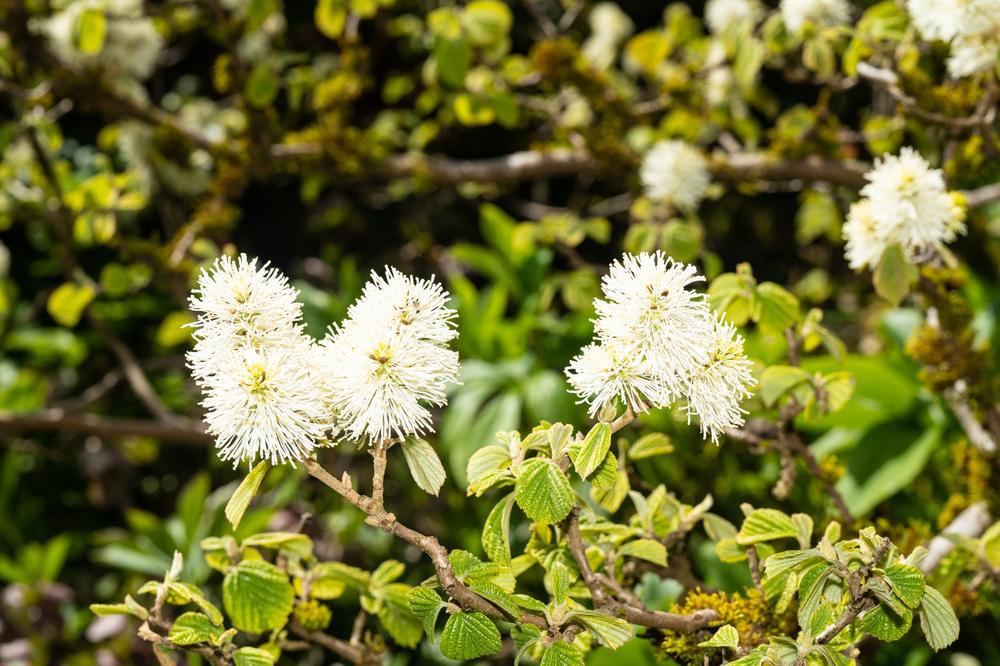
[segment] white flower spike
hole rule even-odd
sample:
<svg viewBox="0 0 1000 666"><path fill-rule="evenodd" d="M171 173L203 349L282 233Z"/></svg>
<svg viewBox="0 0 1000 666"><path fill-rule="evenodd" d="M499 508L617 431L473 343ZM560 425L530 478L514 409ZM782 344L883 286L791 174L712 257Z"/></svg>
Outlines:
<svg viewBox="0 0 1000 666"><path fill-rule="evenodd" d="M675 140L656 143L647 153L640 168L639 175L647 196L652 199L664 202L684 211L691 211L697 208L704 197L711 180L706 159L698 149L682 141Z"/></svg>

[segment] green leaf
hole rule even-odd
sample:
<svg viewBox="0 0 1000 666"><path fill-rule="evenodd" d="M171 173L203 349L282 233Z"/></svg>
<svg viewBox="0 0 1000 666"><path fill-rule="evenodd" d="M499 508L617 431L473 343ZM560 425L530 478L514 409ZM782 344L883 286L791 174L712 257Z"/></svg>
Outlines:
<svg viewBox="0 0 1000 666"><path fill-rule="evenodd" d="M267 107L274 101L278 93L279 85L277 77L270 64L266 62L259 62L252 69L247 79L245 91L246 97L250 105L259 108Z"/></svg>
<svg viewBox="0 0 1000 666"><path fill-rule="evenodd" d="M276 550L282 550L296 555L302 558L308 558L312 556L312 541L307 535L296 532L268 532L257 534L242 540L241 547L258 547Z"/></svg>
<svg viewBox="0 0 1000 666"><path fill-rule="evenodd" d="M885 578L893 592L907 607L914 609L919 606L924 594L925 582L923 573L915 567L900 563L896 563L885 569Z"/></svg>
<svg viewBox="0 0 1000 666"><path fill-rule="evenodd" d="M735 651L739 646L739 633L732 625L726 624L718 629L714 635L709 639L698 644L698 647L720 647Z"/></svg>
<svg viewBox="0 0 1000 666"><path fill-rule="evenodd" d="M737 543L741 545L749 545L761 542L790 537L797 537L799 532L795 523L789 516L778 510L765 508L754 510L745 520L736 538Z"/></svg>
<svg viewBox="0 0 1000 666"><path fill-rule="evenodd" d="M240 484L227 503L225 510L225 516L235 530L239 524L251 501L257 492L270 466L269 461L263 460L254 466Z"/></svg>
<svg viewBox="0 0 1000 666"><path fill-rule="evenodd" d="M273 666L275 659L271 653L263 649L252 647L241 647L233 655L235 666Z"/></svg>
<svg viewBox="0 0 1000 666"><path fill-rule="evenodd" d="M509 535L510 527L510 518L514 500L514 493L510 493L493 507L484 524L481 539L484 551L490 560L509 566L511 562L511 555Z"/></svg>
<svg viewBox="0 0 1000 666"><path fill-rule="evenodd" d="M394 560L386 560L381 563L371 575L370 580L370 587L377 588L385 586L400 578L405 573L405 565L398 561Z"/></svg>
<svg viewBox="0 0 1000 666"><path fill-rule="evenodd" d="M504 610L511 616L517 618L520 614L519 606L516 599L499 585L491 580L481 580L469 583L469 588L480 596L484 597L495 605Z"/></svg>
<svg viewBox="0 0 1000 666"><path fill-rule="evenodd" d="M781 334L786 329L796 323L799 318L799 303L797 298L778 284L771 282L763 282L756 287L752 303L752 317L766 334Z"/></svg>
<svg viewBox="0 0 1000 666"><path fill-rule="evenodd" d="M470 458L467 465L466 474L468 481L468 494L479 496L497 482L504 478L510 478L508 470L512 461L509 451L505 447L493 444L477 449Z"/></svg>
<svg viewBox="0 0 1000 666"><path fill-rule="evenodd" d="M465 80L471 61L472 54L469 42L464 39L450 39L438 34L434 46L434 55L437 68L438 81L444 86L453 89L462 89L465 85Z"/></svg>
<svg viewBox="0 0 1000 666"><path fill-rule="evenodd" d="M556 561L551 567L549 571L549 578L553 599L557 606L562 606L569 600L569 589L572 582L569 570L566 565L560 561Z"/></svg>
<svg viewBox="0 0 1000 666"><path fill-rule="evenodd" d="M909 292L911 283L915 281L917 274L916 268L907 260L900 245L890 245L883 252L873 274L873 282L876 292L881 296L894 305L898 305Z"/></svg>
<svg viewBox="0 0 1000 666"><path fill-rule="evenodd" d="M497 628L485 614L477 612L459 612L450 615L441 635L440 648L443 655L451 659L462 660L476 659L499 651L502 646L501 637Z"/></svg>
<svg viewBox="0 0 1000 666"><path fill-rule="evenodd" d="M421 586L412 588L407 594L407 600L411 611L422 620L423 627L428 640L434 640L434 630L440 610L446 606L437 591L431 588Z"/></svg>
<svg viewBox="0 0 1000 666"><path fill-rule="evenodd" d="M638 558L663 566L667 565L667 550L664 544L656 540L645 538L640 538L626 543L618 551L620 555Z"/></svg>
<svg viewBox="0 0 1000 666"><path fill-rule="evenodd" d="M798 367L783 365L768 366L761 375L759 393L766 406L772 406L782 396L795 387L810 380L810 373Z"/></svg>
<svg viewBox="0 0 1000 666"><path fill-rule="evenodd" d="M584 654L582 650L574 645L565 641L558 640L545 649L540 662L539 666L584 666Z"/></svg>
<svg viewBox="0 0 1000 666"><path fill-rule="evenodd" d="M330 38L335 39L339 38L343 33L346 23L348 12L345 6L345 0L319 0L314 11L314 20L317 27L321 33Z"/></svg>
<svg viewBox="0 0 1000 666"><path fill-rule="evenodd" d="M74 35L74 43L81 53L88 55L95 55L101 52L105 42L107 31L107 21L103 11L96 8L86 8L77 16Z"/></svg>
<svg viewBox="0 0 1000 666"><path fill-rule="evenodd" d="M570 448L570 454L573 459L574 467L581 478L587 479L602 463L610 450L611 442L611 428L609 423L599 422L588 432L581 445L575 452L575 456L573 456L574 449Z"/></svg>
<svg viewBox="0 0 1000 666"><path fill-rule="evenodd" d="M627 470L623 468L619 468L616 473L614 483L609 487L592 487L590 491L590 497L609 513L615 513L624 501L631 489Z"/></svg>
<svg viewBox="0 0 1000 666"><path fill-rule="evenodd" d="M61 325L68 328L72 328L78 323L84 312L95 296L95 292L90 286L67 282L56 288L49 297L47 303L47 310L54 320Z"/></svg>
<svg viewBox="0 0 1000 666"><path fill-rule="evenodd" d="M404 647L413 648L419 643L424 633L424 626L420 618L411 611L408 601L408 593L412 588L408 585L401 583L395 583L384 586L379 592L379 597L382 602L378 609L377 614L380 622L395 642Z"/></svg>
<svg viewBox="0 0 1000 666"><path fill-rule="evenodd" d="M223 602L226 612L237 629L251 633L261 633L283 626L292 610L294 598L294 591L286 574L271 563L261 560L243 560L227 574L223 583Z"/></svg>
<svg viewBox="0 0 1000 666"><path fill-rule="evenodd" d="M515 493L516 502L529 518L536 522L553 523L561 521L569 514L574 502L574 495L568 479L554 462L546 458L532 458L523 464L516 482Z"/></svg>
<svg viewBox="0 0 1000 666"><path fill-rule="evenodd" d="M858 624L860 630L886 642L892 642L900 639L909 631L912 621L912 612L907 611L900 615L891 611L881 602L862 617Z"/></svg>
<svg viewBox="0 0 1000 666"><path fill-rule="evenodd" d="M413 437L403 441L402 448L404 456L412 477L418 486L427 493L437 496L446 478L446 473L442 463L433 447L425 439Z"/></svg>
<svg viewBox="0 0 1000 666"><path fill-rule="evenodd" d="M628 452L628 458L635 460L644 459L672 452L674 449L668 436L662 433L651 433L642 437L629 447Z"/></svg>
<svg viewBox="0 0 1000 666"><path fill-rule="evenodd" d="M326 600L338 598L348 586L359 593L367 591L371 578L369 573L358 568L338 562L325 562L315 565L310 572L312 578L311 593L314 598Z"/></svg>
<svg viewBox="0 0 1000 666"><path fill-rule="evenodd" d="M461 18L462 25L470 39L475 44L481 46L489 46L497 43L505 38L510 30L513 20L510 8L504 3L497 0L474 0L466 6Z"/></svg>
<svg viewBox="0 0 1000 666"><path fill-rule="evenodd" d="M217 626L204 614L197 612L186 612L179 616L175 621L168 634L168 638L176 644L184 646L199 643L213 643L221 633L221 629Z"/></svg>
<svg viewBox="0 0 1000 666"><path fill-rule="evenodd" d="M931 648L937 651L953 643L958 638L960 629L959 623L954 611L944 597L934 588L926 585L919 611L920 626Z"/></svg>
<svg viewBox="0 0 1000 666"><path fill-rule="evenodd" d="M601 489L606 488L612 488L616 483L619 467L617 457L610 450L601 463L591 476L587 479L593 488Z"/></svg>
<svg viewBox="0 0 1000 666"><path fill-rule="evenodd" d="M607 614L588 610L576 610L571 612L570 616L585 625L590 632L603 644L612 649L616 649L620 647L633 636L632 627L627 621Z"/></svg>
<svg viewBox="0 0 1000 666"><path fill-rule="evenodd" d="M980 539L979 546L979 551L982 558L994 568L1000 569L1000 520L988 528Z"/></svg>

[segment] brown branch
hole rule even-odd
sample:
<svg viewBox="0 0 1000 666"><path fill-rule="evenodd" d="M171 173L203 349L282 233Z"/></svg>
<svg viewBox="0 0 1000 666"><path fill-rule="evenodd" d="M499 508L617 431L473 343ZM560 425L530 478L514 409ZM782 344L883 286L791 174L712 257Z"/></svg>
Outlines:
<svg viewBox="0 0 1000 666"><path fill-rule="evenodd" d="M147 420L110 417L88 413L70 412L55 408L40 411L23 413L0 413L0 432L57 432L83 434L109 438L137 436L148 437L162 441L188 445L203 445L210 444L215 440L201 426L194 423L183 425Z"/></svg>
<svg viewBox="0 0 1000 666"><path fill-rule="evenodd" d="M498 157L473 160L459 160L415 154L401 155L390 158L376 169L374 173L390 178L420 176L442 185L456 185L464 182L501 183L580 174L596 171L599 166L598 161L584 151L564 149L555 149L546 151L521 151Z"/></svg>
<svg viewBox="0 0 1000 666"><path fill-rule="evenodd" d="M844 579L847 585L850 596L847 606L837 621L818 634L815 643L820 644L828 643L861 614L874 607L879 601L872 596L871 591L864 588L864 583L873 568L877 566L888 550L891 544L888 538L882 538L879 546L871 559L856 570L850 570L844 563L839 563L839 573Z"/></svg>
<svg viewBox="0 0 1000 666"><path fill-rule="evenodd" d="M700 610L688 615L642 609L622 602L610 596L605 590L600 577L591 568L579 527L579 506L573 508L566 522L566 535L569 549L591 594L594 604L597 609L623 619L631 623L654 628L685 632L697 631L719 618L716 611L709 609Z"/></svg>
<svg viewBox="0 0 1000 666"><path fill-rule="evenodd" d="M292 633L310 642L325 648L350 663L360 666L375 666L382 663L381 655L363 645L342 640L319 631L311 631L304 628L295 620L289 626Z"/></svg>
<svg viewBox="0 0 1000 666"><path fill-rule="evenodd" d="M373 493L372 498L375 502L375 506L381 509L384 504L384 479L386 470L387 458L387 442L380 442L370 450L373 457Z"/></svg>
<svg viewBox="0 0 1000 666"><path fill-rule="evenodd" d="M523 613L519 616L513 616L476 594L457 578L448 557L448 551L435 537L425 535L400 523L393 514L388 512L372 498L362 495L353 489L347 476L342 480L338 480L314 460L307 460L302 464L310 474L367 514L367 523L418 548L429 556L445 593L454 599L467 611L481 612L497 620L532 624L547 629L547 622L539 616Z"/></svg>
<svg viewBox="0 0 1000 666"><path fill-rule="evenodd" d="M837 489L832 479L822 468L812 451L803 441L800 435L793 430L787 433L784 439L785 445L800 456L805 463L811 475L821 482L826 493L832 500L846 529L854 524L855 519L842 495Z"/></svg>
<svg viewBox="0 0 1000 666"><path fill-rule="evenodd" d="M961 191L969 208L980 206L1000 200L1000 183L992 183L994 184L985 185L975 189Z"/></svg>
<svg viewBox="0 0 1000 666"><path fill-rule="evenodd" d="M815 156L799 159L787 159L760 153L742 153L714 159L711 163L710 168L714 175L722 179L740 181L819 181L856 188L863 187L866 182L864 175L871 167L866 163L853 160Z"/></svg>

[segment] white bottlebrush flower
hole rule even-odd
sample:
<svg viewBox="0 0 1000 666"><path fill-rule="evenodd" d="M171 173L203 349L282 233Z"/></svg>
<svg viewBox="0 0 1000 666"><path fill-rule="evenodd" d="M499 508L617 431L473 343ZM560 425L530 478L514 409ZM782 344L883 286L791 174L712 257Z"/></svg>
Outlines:
<svg viewBox="0 0 1000 666"><path fill-rule="evenodd" d="M600 338L618 349L630 351L639 355L651 373L659 377L671 391L676 391L685 376L706 362L708 356L703 342L712 329L708 306L703 294L694 291L688 286L704 280L693 266L675 262L660 251L654 254L627 255L612 264L601 285L606 299L594 301L597 314L595 330Z"/></svg>
<svg viewBox="0 0 1000 666"><path fill-rule="evenodd" d="M762 16L762 8L756 0L709 0L705 8L705 21L712 33L719 34L726 32L731 26L740 25L753 25Z"/></svg>
<svg viewBox="0 0 1000 666"><path fill-rule="evenodd" d="M751 373L752 364L745 355L743 339L732 325L716 317L709 339L705 341L709 354L708 362L700 369L689 377L684 392L687 402L685 409L689 419L693 415L698 417L700 430L703 437L717 443L719 438L726 430L743 426L747 412L741 406L742 400L751 396L751 388L755 383Z"/></svg>
<svg viewBox="0 0 1000 666"><path fill-rule="evenodd" d="M991 68L996 64L1000 43L1000 0L909 0L907 6L914 23L923 38L930 40L951 41L951 53L947 63L949 73L956 78L968 76Z"/></svg>
<svg viewBox="0 0 1000 666"><path fill-rule="evenodd" d="M606 344L598 342L584 347L578 355L572 359L565 371L573 393L589 406L589 413L593 416L605 406L619 400L627 407L637 413L646 411L652 407L661 407L669 401L669 394L661 380L650 374L641 356L633 351L619 349L613 344Z"/></svg>
<svg viewBox="0 0 1000 666"><path fill-rule="evenodd" d="M780 9L784 24L791 33L800 33L807 22L820 27L834 26L848 23L850 19L850 4L845 0L781 0Z"/></svg>
<svg viewBox="0 0 1000 666"><path fill-rule="evenodd" d="M262 344L276 345L287 339L297 339L302 306L297 300L298 291L289 285L287 277L267 263L259 267L256 259L250 259L243 253L237 258L222 256L199 275L198 282L189 299L189 307L197 316L195 337L213 344L235 347L246 345L256 347Z"/></svg>
<svg viewBox="0 0 1000 666"><path fill-rule="evenodd" d="M348 315L351 320L362 322L371 327L392 326L410 330L416 338L445 344L457 336L455 320L457 312L447 306L448 295L439 282L408 276L391 267L387 267L384 277L373 272L358 301L351 306Z"/></svg>
<svg viewBox="0 0 1000 666"><path fill-rule="evenodd" d="M647 196L652 199L662 201L683 210L688 211L695 209L704 197L711 180L706 159L698 149L682 141L673 140L656 143L646 154L640 169L640 178Z"/></svg>
<svg viewBox="0 0 1000 666"><path fill-rule="evenodd" d="M337 422L351 439L372 444L388 439L420 435L431 430L431 413L427 406L442 406L447 403L446 386L457 381L459 364L457 353L442 345L418 338L414 331L385 324L373 327L358 321L349 320L342 326L334 329L321 346L321 368L327 400Z"/></svg>
<svg viewBox="0 0 1000 666"><path fill-rule="evenodd" d="M933 168L912 148L904 147L898 156L889 156L877 160L874 169L865 175L869 182L860 192L871 201L870 214L875 219L877 236L888 244L899 244L910 257L939 247L944 243L954 240L958 233L964 233L963 211L947 190L942 172Z"/></svg>
<svg viewBox="0 0 1000 666"><path fill-rule="evenodd" d="M858 270L866 268L875 268L888 244L878 233L876 220L873 214L872 205L868 199L861 199L852 205L843 228L843 234L845 239L846 257L851 268Z"/></svg>
<svg viewBox="0 0 1000 666"><path fill-rule="evenodd" d="M205 418L208 431L215 437L220 459L234 461L234 466L243 461L269 460L272 464L294 463L307 457L329 427L322 393L318 388L310 357L312 342L303 337L296 347L255 350L248 348L231 350L205 386L205 398L202 403L206 410Z"/></svg>
<svg viewBox="0 0 1000 666"><path fill-rule="evenodd" d="M634 31L634 25L630 18L619 7L616 3L608 2L599 2L591 10L589 16L589 23L592 32L581 48L584 56L595 68L603 70L610 66L618 55L620 44Z"/></svg>
<svg viewBox="0 0 1000 666"><path fill-rule="evenodd" d="M449 296L437 282L412 278L389 267L384 277L373 273L360 298L349 310L348 320L334 328L322 344L322 366L328 403L338 422L350 438L371 443L425 433L431 429L431 413L428 407L446 405L446 386L458 380L458 354L445 346L455 335L455 311L447 306Z"/></svg>
<svg viewBox="0 0 1000 666"><path fill-rule="evenodd" d="M54 53L63 61L73 65L82 64L86 66L101 65L113 80L122 77L143 80L151 74L163 45L163 41L152 20L144 15L142 0L79 0L69 3L60 11L36 24L36 29L45 35ZM95 54L84 53L78 49L78 41L75 37L81 17L85 11L99 11L105 13L106 31L101 50Z"/></svg>

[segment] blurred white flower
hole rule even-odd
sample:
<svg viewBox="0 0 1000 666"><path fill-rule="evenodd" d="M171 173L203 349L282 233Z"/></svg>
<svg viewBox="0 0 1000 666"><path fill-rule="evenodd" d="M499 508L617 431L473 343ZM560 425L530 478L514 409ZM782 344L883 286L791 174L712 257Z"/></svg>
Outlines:
<svg viewBox="0 0 1000 666"><path fill-rule="evenodd" d="M662 201L685 211L694 210L704 197L711 180L706 159L698 149L682 141L673 140L656 143L645 156L639 173L646 195L652 199Z"/></svg>
<svg viewBox="0 0 1000 666"><path fill-rule="evenodd" d="M818 27L828 27L848 23L850 19L850 4L845 0L781 0L780 9L785 26L792 33L799 33L808 21Z"/></svg>
<svg viewBox="0 0 1000 666"><path fill-rule="evenodd" d="M875 167L865 176L869 182L860 192L872 203L868 211L875 222L875 235L887 244L899 244L911 257L953 241L958 233L964 233L963 210L947 190L942 172L933 168L912 147L904 147L898 156L888 156L876 160Z"/></svg>
<svg viewBox="0 0 1000 666"><path fill-rule="evenodd" d="M996 63L1000 46L1000 0L908 0L907 7L917 29L925 39L951 42L951 54L948 61L948 72L955 77L964 77L993 67Z"/></svg>
<svg viewBox="0 0 1000 666"><path fill-rule="evenodd" d="M589 413L593 416L605 406L619 400L636 413L647 411L651 407L659 407L669 402L669 394L662 381L650 374L641 356L633 351L618 349L615 345L598 342L588 345L581 350L580 354L573 358L566 370L566 375L574 393L589 406Z"/></svg>
<svg viewBox="0 0 1000 666"><path fill-rule="evenodd" d="M455 337L455 311L447 307L448 294L436 282L411 278L389 267L384 278L373 273L360 299L350 308L348 320L332 330L321 346L322 373L326 400L338 423L351 439L373 443L388 439L423 434L431 430L431 413L427 406L442 406L447 403L446 386L458 380L458 353L447 348L447 342Z"/></svg>
<svg viewBox="0 0 1000 666"><path fill-rule="evenodd" d="M685 377L706 362L708 355L703 342L712 329L708 305L703 294L690 290L688 286L704 280L693 266L675 262L660 251L654 254L626 255L612 264L602 283L605 299L595 301L596 314L595 329L600 339L613 344L616 349L637 354L651 373L656 376L673 392L677 392Z"/></svg>
<svg viewBox="0 0 1000 666"><path fill-rule="evenodd" d="M705 8L705 21L711 31L716 34L724 33L733 25L753 25L763 14L761 5L755 0L709 0Z"/></svg>
<svg viewBox="0 0 1000 666"><path fill-rule="evenodd" d="M589 16L589 23L592 32L581 48L584 56L595 68L603 70L610 66L617 56L620 45L634 31L634 25L630 18L622 11L616 3L608 2L599 2L591 10Z"/></svg>
<svg viewBox="0 0 1000 666"><path fill-rule="evenodd" d="M867 267L873 268L877 265L887 245L886 241L877 233L877 223L873 213L871 201L862 199L852 205L843 228L843 233L846 244L846 257L852 269L859 270Z"/></svg>
<svg viewBox="0 0 1000 666"><path fill-rule="evenodd" d="M69 3L60 11L45 19L33 24L35 29L45 35L54 53L64 62L74 65L81 64L88 66L99 64L114 83L124 83L123 79L143 80L151 74L163 45L163 41L152 20L144 15L142 0L79 0ZM81 16L88 11L99 11L105 14L106 31L101 49L97 54L84 53L79 48L76 36Z"/></svg>
<svg viewBox="0 0 1000 666"><path fill-rule="evenodd" d="M272 464L294 463L308 456L318 440L322 438L329 425L321 392L317 390L317 380L309 357L313 344L303 336L294 347L255 350L248 348L230 350L205 386L205 398L202 403L206 410L205 418L208 431L215 437L220 459L234 461L234 466L243 461L269 460Z"/></svg>
<svg viewBox="0 0 1000 666"><path fill-rule="evenodd" d="M719 438L726 430L743 426L747 411L741 408L741 400L752 396L751 387L756 383L751 374L752 363L745 356L743 339L732 325L716 317L711 333L706 343L710 359L704 366L689 377L684 392L687 402L685 408L689 421L692 414L698 417L700 430L703 437L717 443Z"/></svg>

